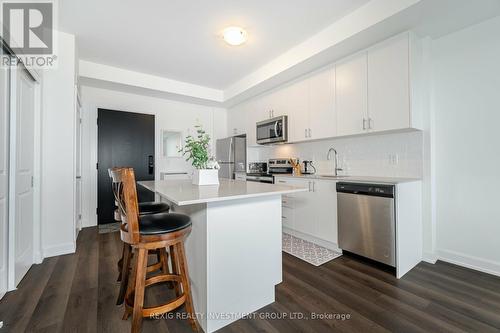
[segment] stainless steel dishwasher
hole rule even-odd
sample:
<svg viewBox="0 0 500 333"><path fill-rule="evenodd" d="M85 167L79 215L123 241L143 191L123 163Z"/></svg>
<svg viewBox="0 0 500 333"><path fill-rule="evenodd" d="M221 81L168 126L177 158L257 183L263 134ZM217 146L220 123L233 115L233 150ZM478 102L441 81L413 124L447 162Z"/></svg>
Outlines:
<svg viewBox="0 0 500 333"><path fill-rule="evenodd" d="M338 224L338 231L339 247L344 250L396 267L395 239L395 185L354 183L340 182L337 184Z"/></svg>

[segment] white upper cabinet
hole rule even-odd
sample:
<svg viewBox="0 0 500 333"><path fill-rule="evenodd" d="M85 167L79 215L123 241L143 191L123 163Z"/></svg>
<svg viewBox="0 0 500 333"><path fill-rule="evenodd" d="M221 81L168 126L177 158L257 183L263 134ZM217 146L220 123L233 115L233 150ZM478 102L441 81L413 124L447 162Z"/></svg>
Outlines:
<svg viewBox="0 0 500 333"><path fill-rule="evenodd" d="M250 146L255 144L255 122L283 115L288 115L288 142L297 142L342 136L415 128L419 128L421 120L420 108L413 106L412 101L418 101L418 98L414 98L420 82L412 78L412 74L418 72L419 58L417 53L418 45L410 33L404 33L383 42L332 65L310 74L265 95L256 98L242 106L237 106L228 113L229 134L247 133ZM241 110L246 108L251 115L246 116Z"/></svg>
<svg viewBox="0 0 500 333"><path fill-rule="evenodd" d="M245 104L240 104L236 106L229 112L227 116L228 130L228 135L232 136L233 135L238 135L245 134L247 129L247 114L248 116L247 107L247 103L243 103Z"/></svg>
<svg viewBox="0 0 500 333"><path fill-rule="evenodd" d="M348 135L363 133L367 127L367 69L367 59L366 54L364 52L336 65L336 101L337 123L337 136Z"/></svg>
<svg viewBox="0 0 500 333"><path fill-rule="evenodd" d="M309 125L309 111L308 113L309 98L308 94L309 90L309 82L306 80L300 80L284 88L283 90L287 97L286 101L288 106L286 114L288 117L288 142L294 142L307 140L307 137Z"/></svg>
<svg viewBox="0 0 500 333"><path fill-rule="evenodd" d="M369 122L368 126L370 131L382 131L406 128L410 127L410 113L409 42L408 35L406 34L390 40L376 46L367 52L368 70L368 108Z"/></svg>
<svg viewBox="0 0 500 333"><path fill-rule="evenodd" d="M309 78L309 139L315 139L333 137L337 134L335 102L335 67L332 66L315 74Z"/></svg>

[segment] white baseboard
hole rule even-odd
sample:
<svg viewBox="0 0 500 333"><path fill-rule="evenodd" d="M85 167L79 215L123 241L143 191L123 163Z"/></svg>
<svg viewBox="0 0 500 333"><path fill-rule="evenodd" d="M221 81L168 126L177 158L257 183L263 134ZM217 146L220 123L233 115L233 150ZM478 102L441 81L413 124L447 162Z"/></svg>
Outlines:
<svg viewBox="0 0 500 333"><path fill-rule="evenodd" d="M461 266L479 271L493 275L500 276L500 262L496 262L494 261L476 257L453 251L440 249L438 252L438 259L447 262Z"/></svg>
<svg viewBox="0 0 500 333"><path fill-rule="evenodd" d="M46 258L61 255L75 253L76 249L75 243L71 242L67 243L55 245L54 245L46 247L43 248L43 257Z"/></svg>
<svg viewBox="0 0 500 333"><path fill-rule="evenodd" d="M336 252L341 253L342 253L342 251L338 246L338 244L326 241L315 237L286 227L282 227L283 232L287 233L291 235L310 242L319 245Z"/></svg>
<svg viewBox="0 0 500 333"><path fill-rule="evenodd" d="M33 255L33 260L34 264L38 264L42 263L43 259L42 252L40 251L35 251Z"/></svg>
<svg viewBox="0 0 500 333"><path fill-rule="evenodd" d="M422 261L424 261L428 263L434 264L437 262L438 258L436 254L435 253L427 252L423 252L422 257Z"/></svg>

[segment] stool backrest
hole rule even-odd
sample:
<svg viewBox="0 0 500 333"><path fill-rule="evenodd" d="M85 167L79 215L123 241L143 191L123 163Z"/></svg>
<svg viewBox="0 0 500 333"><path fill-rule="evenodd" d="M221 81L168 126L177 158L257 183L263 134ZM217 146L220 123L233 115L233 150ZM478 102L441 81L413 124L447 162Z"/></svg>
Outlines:
<svg viewBox="0 0 500 333"><path fill-rule="evenodd" d="M139 212L135 176L133 168L110 168L108 171L113 183L113 191L122 220L122 224L121 228L122 238L126 237L126 241L132 244L138 243L140 238L139 229Z"/></svg>

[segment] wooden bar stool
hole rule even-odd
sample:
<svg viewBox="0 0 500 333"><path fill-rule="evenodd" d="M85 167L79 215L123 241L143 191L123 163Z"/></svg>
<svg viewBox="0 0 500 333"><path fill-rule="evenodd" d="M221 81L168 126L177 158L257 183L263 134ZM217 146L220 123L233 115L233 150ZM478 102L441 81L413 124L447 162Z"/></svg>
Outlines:
<svg viewBox="0 0 500 333"><path fill-rule="evenodd" d="M120 289L116 304L119 305L123 304L124 299L127 286L130 268L130 263L132 256L132 252L129 244L123 242L122 255L117 264L118 270L118 277L117 279L120 283ZM169 213L170 207L167 203L161 202L143 202L139 204L139 212L140 216L161 213ZM168 252L159 250L154 252L157 256L157 262L148 266L147 271L148 273L157 271L162 269L165 273L168 272ZM116 210L115 208L114 217L115 221L121 222L121 215L118 206L118 184L113 182L112 183L112 189L115 200ZM108 169L108 173L111 179L111 171L121 169L116 167ZM123 262L126 262L125 269L123 267ZM164 256L167 258L162 258Z"/></svg>
<svg viewBox="0 0 500 333"><path fill-rule="evenodd" d="M122 220L120 231L122 241L130 245L136 253L136 258L126 293L124 320L133 314L132 332L139 332L143 317L167 313L185 304L192 328L197 332L198 326L194 311L190 288L187 264L184 247L184 241L191 231L191 219L188 215L173 213L165 213L146 215L141 218L141 223L139 223L139 213L134 172L132 168L124 168L110 171L113 181L117 184L118 202ZM157 306L144 308L144 300L145 288L154 284L171 280L176 286L176 297L173 301ZM171 274L163 272L162 274L147 278L147 265L148 251L155 250L165 251L168 246L173 251L171 264L175 272Z"/></svg>

